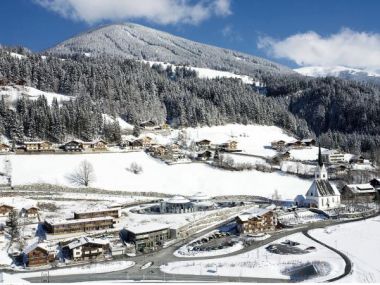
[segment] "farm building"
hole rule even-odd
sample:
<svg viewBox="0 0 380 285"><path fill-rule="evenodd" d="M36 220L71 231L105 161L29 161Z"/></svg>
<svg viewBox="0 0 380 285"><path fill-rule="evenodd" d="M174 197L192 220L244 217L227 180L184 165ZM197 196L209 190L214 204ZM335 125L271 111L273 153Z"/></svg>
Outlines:
<svg viewBox="0 0 380 285"><path fill-rule="evenodd" d="M9 205L4 204L0 204L0 217L5 217L9 216L9 214L13 209L14 211L14 207Z"/></svg>
<svg viewBox="0 0 380 285"><path fill-rule="evenodd" d="M39 141L37 142L24 142L23 145L23 149L27 152L54 152L55 150L52 143L47 141Z"/></svg>
<svg viewBox="0 0 380 285"><path fill-rule="evenodd" d="M377 195L377 191L376 190L371 184L367 183L365 184L351 184L345 185L342 189L341 194L342 200L351 200L357 202L370 202L374 201Z"/></svg>
<svg viewBox="0 0 380 285"><path fill-rule="evenodd" d="M20 212L21 217L35 218L38 217L39 212L39 208L35 206L26 206L22 208Z"/></svg>
<svg viewBox="0 0 380 285"><path fill-rule="evenodd" d="M0 153L9 152L11 148L10 145L4 143L0 143Z"/></svg>

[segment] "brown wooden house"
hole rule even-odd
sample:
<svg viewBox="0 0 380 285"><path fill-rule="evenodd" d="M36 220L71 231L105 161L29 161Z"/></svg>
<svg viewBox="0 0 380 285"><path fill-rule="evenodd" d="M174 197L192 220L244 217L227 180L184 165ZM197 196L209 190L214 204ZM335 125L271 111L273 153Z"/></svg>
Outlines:
<svg viewBox="0 0 380 285"><path fill-rule="evenodd" d="M284 140L277 140L279 141L275 141L271 142L271 145L272 149L279 150L283 149L285 147L286 143Z"/></svg>
<svg viewBox="0 0 380 285"><path fill-rule="evenodd" d="M0 143L0 153L2 153L9 152L11 148L8 144L2 143Z"/></svg>
<svg viewBox="0 0 380 285"><path fill-rule="evenodd" d="M206 139L205 139L198 141L195 143L198 148L204 150L211 148L211 141Z"/></svg>
<svg viewBox="0 0 380 285"><path fill-rule="evenodd" d="M242 214L236 217L237 228L240 233L257 233L275 230L277 223L277 218L275 214L272 210L264 209L253 209L253 210Z"/></svg>
<svg viewBox="0 0 380 285"><path fill-rule="evenodd" d="M237 151L237 148L238 142L233 140L231 140L224 143L219 146L221 150L228 152L232 152Z"/></svg>
<svg viewBox="0 0 380 285"><path fill-rule="evenodd" d="M41 243L35 243L26 248L23 252L23 257L24 263L26 266L31 267L47 265L55 261L56 253L57 252L45 244Z"/></svg>
<svg viewBox="0 0 380 285"><path fill-rule="evenodd" d="M81 211L74 212L74 219L85 219L103 217L108 217L119 218L120 216L120 208L111 208L107 209L102 209L91 211L87 211L79 212Z"/></svg>
<svg viewBox="0 0 380 285"><path fill-rule="evenodd" d="M377 195L377 191L376 190L371 184L367 183L365 184L349 184L344 186L341 191L341 199L345 201L360 202L372 202L376 199Z"/></svg>
<svg viewBox="0 0 380 285"><path fill-rule="evenodd" d="M114 217L98 217L96 218L83 219L65 220L45 220L45 226L48 233L53 234L66 234L70 233L83 232L103 230L113 228L114 222Z"/></svg>
<svg viewBox="0 0 380 285"><path fill-rule="evenodd" d="M27 152L54 152L55 150L52 143L47 141L41 141L37 142L24 142L24 150Z"/></svg>
<svg viewBox="0 0 380 285"><path fill-rule="evenodd" d="M142 143L142 146L145 148L150 147L152 144L153 139L151 137L147 136L143 137L142 139L140 139Z"/></svg>
<svg viewBox="0 0 380 285"><path fill-rule="evenodd" d="M14 210L14 207L9 205L4 204L0 204L0 217L5 217L9 216L10 212Z"/></svg>
<svg viewBox="0 0 380 285"><path fill-rule="evenodd" d="M39 213L39 208L35 206L27 206L22 208L20 213L22 217L34 218L38 217Z"/></svg>
<svg viewBox="0 0 380 285"><path fill-rule="evenodd" d="M80 152L84 150L82 142L77 140L73 140L64 144L62 147L65 151L70 152Z"/></svg>
<svg viewBox="0 0 380 285"><path fill-rule="evenodd" d="M98 140L91 143L91 149L94 151L106 151L107 149L107 142L106 142L103 140Z"/></svg>

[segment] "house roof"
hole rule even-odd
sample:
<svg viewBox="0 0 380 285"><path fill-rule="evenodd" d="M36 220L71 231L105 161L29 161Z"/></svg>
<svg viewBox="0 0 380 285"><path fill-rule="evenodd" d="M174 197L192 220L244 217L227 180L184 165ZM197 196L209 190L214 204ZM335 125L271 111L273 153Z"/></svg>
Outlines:
<svg viewBox="0 0 380 285"><path fill-rule="evenodd" d="M52 220L46 219L45 222L51 225L59 225L74 224L83 222L102 221L107 220L111 220L115 219L112 217L108 217L108 216L106 217L100 217L84 219L75 219L71 220L57 219L50 219Z"/></svg>
<svg viewBox="0 0 380 285"><path fill-rule="evenodd" d="M272 211L271 209L254 208L252 209L251 209L238 216L237 218L244 222L254 218L258 218Z"/></svg>
<svg viewBox="0 0 380 285"><path fill-rule="evenodd" d="M119 207L102 208L101 208L89 210L79 210L74 212L74 214L87 214L103 212L107 212L116 210L120 210L121 209L120 205Z"/></svg>
<svg viewBox="0 0 380 285"><path fill-rule="evenodd" d="M331 196L340 195L338 191L338 194L336 189L334 189L334 188L328 180L324 180L318 179L314 181L314 182L318 192L319 196Z"/></svg>
<svg viewBox="0 0 380 285"><path fill-rule="evenodd" d="M73 249L81 246L85 244L89 244L105 245L109 244L109 241L107 240L99 239L88 237L82 237L68 244L67 246L69 249Z"/></svg>
<svg viewBox="0 0 380 285"><path fill-rule="evenodd" d="M23 251L24 254L28 254L37 248L40 248L45 251L48 252L52 251L53 249L52 247L45 243L41 243L35 242L35 243L28 245Z"/></svg>
<svg viewBox="0 0 380 285"><path fill-rule="evenodd" d="M190 200L185 198L182 196L175 196L171 198L166 201L166 203L175 204L185 204L190 202Z"/></svg>
<svg viewBox="0 0 380 285"><path fill-rule="evenodd" d="M126 228L126 230L135 234L140 234L147 233L164 230L169 228L170 227L166 224L154 223L147 223L149 224L135 226L131 226Z"/></svg>
<svg viewBox="0 0 380 285"><path fill-rule="evenodd" d="M198 192L194 194L194 195L188 198L191 200L195 200L197 201L200 200L198 201L203 200L209 200L210 198L211 197L206 194L201 192Z"/></svg>
<svg viewBox="0 0 380 285"><path fill-rule="evenodd" d="M346 185L347 187L351 189L352 192L357 193L374 193L376 192L374 188L371 184L367 183L365 184L352 184Z"/></svg>

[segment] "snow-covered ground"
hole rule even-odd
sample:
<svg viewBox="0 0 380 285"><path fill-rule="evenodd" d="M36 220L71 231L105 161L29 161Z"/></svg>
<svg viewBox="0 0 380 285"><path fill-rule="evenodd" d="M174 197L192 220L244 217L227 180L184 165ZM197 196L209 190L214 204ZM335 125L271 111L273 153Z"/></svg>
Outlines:
<svg viewBox="0 0 380 285"><path fill-rule="evenodd" d="M284 198L293 198L297 195L306 191L311 181L284 174L280 172L264 173L255 170L234 172L214 168L204 164L196 163L188 164L168 165L142 152L126 153L68 154L56 155L52 154L30 155L9 155L13 167L12 177L12 184L17 185L43 183L72 186L66 177L76 169L83 160L89 161L94 167L96 179L91 186L103 189L114 190L139 191L149 191L175 194L190 195L200 191L207 193L212 196L237 194L248 195L258 195L266 197L271 197L275 190ZM126 170L132 162L138 163L143 169L142 174L135 174Z"/></svg>
<svg viewBox="0 0 380 285"><path fill-rule="evenodd" d="M39 96L45 96L49 105L52 103L54 97L55 98L59 101L57 102L67 101L71 99L73 97L69 96L50 92L45 92L32 87L16 85L12 85L14 86L1 86L0 89L0 97L4 97L6 101L7 101L12 104L18 99L18 98L23 97L27 98L31 100L37 100Z"/></svg>
<svg viewBox="0 0 380 285"><path fill-rule="evenodd" d="M207 68L201 68L189 66L177 66L172 64L155 61L147 61L143 60L142 62L149 64L150 66L157 65L161 65L165 70L168 66L169 67L173 70L177 67L184 67L188 69L196 72L199 78L204 79L228 78L232 78L241 79L243 83L248 84L253 84L257 85L261 84L259 82L254 80L253 78L246 75L239 75L229 72L225 71L221 71Z"/></svg>
<svg viewBox="0 0 380 285"><path fill-rule="evenodd" d="M214 259L200 260L194 260L174 262L161 266L161 270L167 273L178 274L208 275L217 276L253 277L264 278L269 278L290 279L283 271L292 266L297 266L312 262L324 262L329 264L323 269L327 269L326 275L309 280L317 283L338 276L344 272L345 263L339 255L316 243L299 233L279 240L276 243L288 240L299 242L302 249L313 245L317 249L305 254L297 254L281 255L268 252L264 246L246 253L228 257Z"/></svg>
<svg viewBox="0 0 380 285"><path fill-rule="evenodd" d="M49 270L49 276L73 275L80 274L95 274L111 272L124 270L131 267L135 265L135 262L131 261L111 261L113 262L108 262L91 264L79 266L63 268L55 270ZM23 278L41 277L41 271L34 271L36 272L19 273L15 274L16 277Z"/></svg>
<svg viewBox="0 0 380 285"><path fill-rule="evenodd" d="M115 118L107 114L103 114L103 121L107 123L114 123L116 121L118 122L121 129L122 130L132 130L134 126L128 123L120 117L117 117Z"/></svg>
<svg viewBox="0 0 380 285"><path fill-rule="evenodd" d="M380 252L380 217L376 217L371 219L352 223L334 226L323 229L317 229L310 232L312 236L331 246L332 246L345 253L353 263L353 270L352 274L342 279L341 282L348 283L380 283L380 264L378 260Z"/></svg>
<svg viewBox="0 0 380 285"><path fill-rule="evenodd" d="M227 142L229 140L234 140L238 142L238 149L241 149L245 153L268 157L274 156L277 152L270 148L272 141L283 140L289 142L295 139L287 134L280 128L273 126L249 125L229 124L222 126L205 127L199 128L188 128L184 129L184 132L188 138L194 141L198 141L204 139L210 140L212 144L219 144Z"/></svg>
<svg viewBox="0 0 380 285"><path fill-rule="evenodd" d="M292 159L297 160L316 160L318 157L318 147L311 147L307 148L299 149L294 149L290 150L290 154ZM326 150L327 149L321 148L322 152Z"/></svg>

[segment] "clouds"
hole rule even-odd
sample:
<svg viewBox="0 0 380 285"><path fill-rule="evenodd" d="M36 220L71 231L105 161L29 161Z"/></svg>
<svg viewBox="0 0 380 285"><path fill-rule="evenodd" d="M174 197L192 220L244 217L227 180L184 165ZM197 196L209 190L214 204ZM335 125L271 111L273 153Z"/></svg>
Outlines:
<svg viewBox="0 0 380 285"><path fill-rule="evenodd" d="M293 35L282 40L277 40L270 37L260 37L258 43L258 48L265 50L271 56L278 58L285 58L293 61L301 66L309 66L313 65L326 66L332 66L341 65L355 68L380 69L380 34L362 32L358 32L345 28L339 32L326 37L324 37L312 31L305 33L301 33Z"/></svg>
<svg viewBox="0 0 380 285"><path fill-rule="evenodd" d="M55 12L64 17L79 21L84 21L90 24L102 21L121 21L131 19L144 19L161 24L173 24L178 23L197 24L213 16L226 16L231 14L230 5L232 0L199 0L195 1L183 0L34 0L34 2L45 8Z"/></svg>

